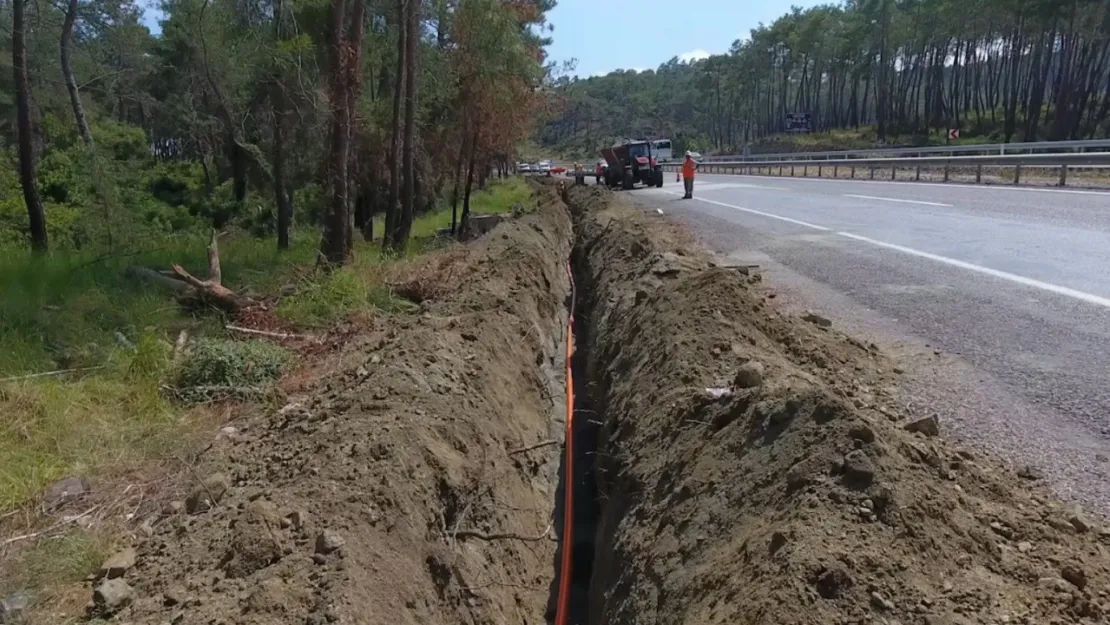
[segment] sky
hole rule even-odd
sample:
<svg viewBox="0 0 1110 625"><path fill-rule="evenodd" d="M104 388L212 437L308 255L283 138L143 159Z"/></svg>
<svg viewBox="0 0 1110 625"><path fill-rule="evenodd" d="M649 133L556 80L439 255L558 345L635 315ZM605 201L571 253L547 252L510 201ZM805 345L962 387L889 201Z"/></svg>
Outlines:
<svg viewBox="0 0 1110 625"><path fill-rule="evenodd" d="M727 52L735 40L747 38L750 31L761 23L769 24L795 6L804 8L832 3L836 0L557 0L557 7L548 14L548 22L554 26L552 45L548 48L549 60L559 63L572 59L578 60L574 73L581 77L604 74L617 69L654 69L676 56L687 61ZM143 19L155 33L160 32L156 0L144 0L148 6Z"/></svg>
<svg viewBox="0 0 1110 625"><path fill-rule="evenodd" d="M795 6L805 8L834 2L830 0L560 0L548 17L555 30L548 35L555 40L548 49L549 59L556 62L577 59L576 75L583 77L608 73L616 69L653 69L677 56L685 61L727 52L735 40L747 38L751 29L762 23L769 24Z"/></svg>

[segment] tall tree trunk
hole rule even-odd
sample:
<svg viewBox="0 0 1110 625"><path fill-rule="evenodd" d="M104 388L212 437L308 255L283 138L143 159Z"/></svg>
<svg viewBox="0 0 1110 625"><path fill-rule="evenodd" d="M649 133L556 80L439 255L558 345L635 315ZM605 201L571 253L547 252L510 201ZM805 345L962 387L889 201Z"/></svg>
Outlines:
<svg viewBox="0 0 1110 625"><path fill-rule="evenodd" d="M280 68L275 68L271 91L273 111L273 149L272 154L273 166L273 186L277 211L277 245L282 251L290 247L290 231L292 223L293 209L286 181L286 150L285 146L287 125L289 114L289 102L281 81ZM275 41L285 40L284 18L285 18L284 0L278 0L275 4L274 27Z"/></svg>
<svg viewBox="0 0 1110 625"><path fill-rule="evenodd" d="M460 148L454 174L452 196L451 201L452 211L451 232L452 236L456 233L458 224L457 213L463 163L466 156L467 138L464 134L460 139Z"/></svg>
<svg viewBox="0 0 1110 625"><path fill-rule="evenodd" d="M78 0L69 0L62 27L60 50L61 62L61 68L80 136L84 143L91 146L93 141L78 90L78 86L74 77L71 61L71 50L74 28L78 6Z"/></svg>
<svg viewBox="0 0 1110 625"><path fill-rule="evenodd" d="M371 159L368 168L368 175L365 187L365 198L364 219L361 228L364 240L368 242L372 241L374 237L374 214L377 209L380 178L380 172L377 159Z"/></svg>
<svg viewBox="0 0 1110 625"><path fill-rule="evenodd" d="M347 75L344 64L344 26L346 10L346 0L333 0L330 30L329 62L331 74L329 101L331 120L331 144L329 156L329 172L331 192L330 209L325 222L325 230L321 248L325 261L336 266L345 263L349 257L348 239L349 217L348 213L347 182L349 140L349 112L345 86Z"/></svg>
<svg viewBox="0 0 1110 625"><path fill-rule="evenodd" d="M401 106L404 82L406 46L406 29L405 0L398 0L397 5L397 61L394 79L394 91L392 107L392 118L390 144L388 161L390 170L390 187L383 234L383 246L392 246L401 220L399 201L400 169L400 157L399 152L401 128Z"/></svg>
<svg viewBox="0 0 1110 625"><path fill-rule="evenodd" d="M20 177L25 203L28 211L32 251L39 253L45 253L49 247L44 208L38 192L35 170L35 157L32 139L31 110L25 35L25 0L12 0L13 25L12 36L12 58L16 90L18 145Z"/></svg>
<svg viewBox="0 0 1110 625"><path fill-rule="evenodd" d="M277 244L279 249L284 250L290 248L290 231L292 223L293 208L286 181L286 150L285 146L288 111L287 100L281 84L275 82L272 88L274 92L273 141L273 185L277 210Z"/></svg>
<svg viewBox="0 0 1110 625"><path fill-rule="evenodd" d="M416 90L417 50L420 0L407 0L407 34L405 44L405 113L403 142L404 194L398 240L393 243L396 248L402 248L407 242L415 214L415 182L414 147Z"/></svg>
<svg viewBox="0 0 1110 625"><path fill-rule="evenodd" d="M465 233L469 230L470 210L470 202L474 179L475 159L479 134L477 124L470 142L468 163L467 168L467 176L464 193L463 207L460 232Z"/></svg>
<svg viewBox="0 0 1110 625"><path fill-rule="evenodd" d="M348 146L348 183L346 216L347 220L348 250L353 249L354 230L351 226L352 200L363 196L361 168L357 158L357 149L353 147L355 134L357 103L361 93L362 75L361 55L365 31L364 20L367 0L354 0L349 31L349 40L345 71L346 75L345 85L346 89L345 97ZM357 226L360 231L364 223L358 221Z"/></svg>
<svg viewBox="0 0 1110 625"><path fill-rule="evenodd" d="M1017 20L1013 30L1010 49L1010 67L1008 89L1005 106L1004 137L1004 143L1010 142L1016 130L1016 112L1018 96L1018 82L1022 43L1022 33L1023 19L1020 10L1017 16Z"/></svg>

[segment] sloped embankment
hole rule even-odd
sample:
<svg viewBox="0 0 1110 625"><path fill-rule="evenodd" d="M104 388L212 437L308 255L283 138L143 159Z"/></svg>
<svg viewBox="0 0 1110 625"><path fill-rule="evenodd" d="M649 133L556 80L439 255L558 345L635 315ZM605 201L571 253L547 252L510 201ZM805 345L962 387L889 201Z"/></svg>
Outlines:
<svg viewBox="0 0 1110 625"><path fill-rule="evenodd" d="M554 546L550 520L559 447L539 444L561 433L563 351L569 284L564 266L571 247L571 219L552 189L539 190L539 210L507 223L474 245L446 250L416 268L401 290L422 303L419 313L390 316L368 334L355 337L318 387L258 417L211 452L195 471L199 483L188 500L170 507L139 545L136 565L115 572L126 585L108 584L96 612L113 612L119 621L149 623L285 625L292 623L417 623L540 622L546 604Z"/></svg>
<svg viewBox="0 0 1110 625"><path fill-rule="evenodd" d="M1110 536L1091 521L988 459L948 444L922 423L910 433L893 403L892 365L873 349L823 326L823 320L786 318L770 307L756 278L719 266L660 220L636 212L598 190L574 188L570 193L577 226L574 260L583 313L577 319L591 338L588 377L591 405L601 423L596 452L599 514L589 606L592 623L735 623L830 624L1097 623L1110 617Z"/></svg>

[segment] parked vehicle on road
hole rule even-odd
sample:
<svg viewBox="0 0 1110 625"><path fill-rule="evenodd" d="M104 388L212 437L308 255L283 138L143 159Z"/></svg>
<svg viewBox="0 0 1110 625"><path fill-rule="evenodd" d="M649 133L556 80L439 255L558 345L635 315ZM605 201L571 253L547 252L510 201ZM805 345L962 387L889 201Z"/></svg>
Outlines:
<svg viewBox="0 0 1110 625"><path fill-rule="evenodd" d="M619 186L623 189L632 189L637 182L650 187L663 187L663 173L662 166L654 156L651 141L629 141L611 147L602 149L601 153L608 165L605 172L605 182L610 188Z"/></svg>
<svg viewBox="0 0 1110 625"><path fill-rule="evenodd" d="M667 139L652 140L652 150L657 160L661 163L666 163L674 160L671 140Z"/></svg>
<svg viewBox="0 0 1110 625"><path fill-rule="evenodd" d="M531 165L527 163L517 163L517 171L522 174L530 173L531 169Z"/></svg>
<svg viewBox="0 0 1110 625"><path fill-rule="evenodd" d="M550 161L541 161L538 165L538 171L543 174L550 175L551 173L551 165Z"/></svg>

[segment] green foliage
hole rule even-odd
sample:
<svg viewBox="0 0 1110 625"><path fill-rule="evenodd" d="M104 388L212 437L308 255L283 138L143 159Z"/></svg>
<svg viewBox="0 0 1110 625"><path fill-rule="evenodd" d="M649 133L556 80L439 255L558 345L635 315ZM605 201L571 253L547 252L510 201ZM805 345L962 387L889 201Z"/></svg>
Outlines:
<svg viewBox="0 0 1110 625"><path fill-rule="evenodd" d="M537 137L550 151L595 156L598 147L626 137L671 138L677 148L737 154L744 145L772 144L796 149L870 147L879 144L921 145L946 142L947 128L960 127L966 138L981 141L1057 140L1105 137L1110 123L1110 65L1106 43L1110 38L1110 3L1033 0L848 0L804 9L797 8L735 42L728 53L686 63L675 58L651 71L620 70L588 79L561 78L550 85L551 111ZM810 113L814 132L810 137L785 134L788 113ZM1077 47L1092 53L1081 59L1066 51Z"/></svg>
<svg viewBox="0 0 1110 625"><path fill-rule="evenodd" d="M268 341L256 340L241 341L211 338L201 338L192 344L187 354L173 371L173 382L178 389L184 390L202 387L251 388L264 387L278 378L290 359L290 354L284 349Z"/></svg>
<svg viewBox="0 0 1110 625"><path fill-rule="evenodd" d="M0 578L0 596L8 597L11 593L54 585L64 581L80 579L96 572L97 568L111 555L112 543L106 537L87 530L76 529L59 536L51 536L49 540L39 540L25 550L16 550L14 554L10 554L11 567L6 567L8 576ZM35 603L40 603L50 598L38 596ZM18 624L24 621L18 617Z"/></svg>
<svg viewBox="0 0 1110 625"><path fill-rule="evenodd" d="M472 194L471 201L471 210L474 215L508 213L517 205L525 209L534 208L536 202L528 185L522 178L512 177L502 180L491 182L486 189ZM413 223L413 236L417 238L434 236L438 230L451 227L451 206L442 204L437 209L423 215ZM459 212L461 213L461 199Z"/></svg>
<svg viewBox="0 0 1110 625"><path fill-rule="evenodd" d="M392 297L382 279L382 269L385 259L379 248L366 245L358 245L355 252L355 259L351 265L330 271L319 271L302 279L296 293L282 299L275 312L280 318L300 326L311 327L325 327L345 318L358 314L371 315L377 312L392 312L406 308L403 302Z"/></svg>

